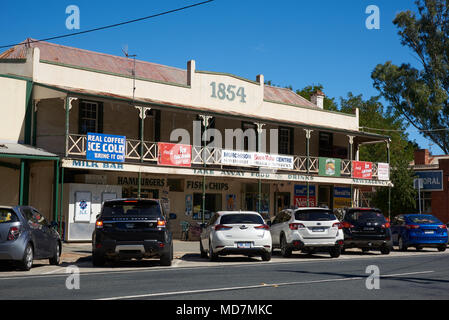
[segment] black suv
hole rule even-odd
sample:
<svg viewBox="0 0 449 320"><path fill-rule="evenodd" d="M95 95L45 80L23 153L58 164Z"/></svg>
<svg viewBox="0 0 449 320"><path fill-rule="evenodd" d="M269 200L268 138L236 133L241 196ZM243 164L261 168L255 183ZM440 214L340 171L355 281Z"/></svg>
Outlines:
<svg viewBox="0 0 449 320"><path fill-rule="evenodd" d="M380 210L375 208L348 208L344 210L344 216L341 222L344 233L344 249L351 248L361 248L364 253L371 250L380 250L382 254L389 254L392 249L392 236L389 222L385 218Z"/></svg>
<svg viewBox="0 0 449 320"><path fill-rule="evenodd" d="M159 257L161 265L166 266L170 266L173 258L173 250L172 235L169 229L169 219L166 214L160 200L136 199L121 199L115 200L105 201L100 214L97 219L92 241L92 258L94 266L103 266L107 260L128 260L134 258L139 259L146 258ZM171 213L172 218L176 218Z"/></svg>

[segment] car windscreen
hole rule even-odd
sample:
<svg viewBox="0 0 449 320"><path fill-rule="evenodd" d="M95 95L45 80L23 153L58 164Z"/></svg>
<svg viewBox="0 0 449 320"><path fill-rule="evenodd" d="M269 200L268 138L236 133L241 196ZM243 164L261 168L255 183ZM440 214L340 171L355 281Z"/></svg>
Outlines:
<svg viewBox="0 0 449 320"><path fill-rule="evenodd" d="M330 221L337 220L336 217L331 211L327 210L299 210L295 212L295 220L304 221Z"/></svg>
<svg viewBox="0 0 449 320"><path fill-rule="evenodd" d="M345 217L345 220L354 222L356 221L361 222L369 220L373 221L372 220L380 222L385 222L386 220L382 213L375 211L365 210L362 210L358 211L353 211L349 212Z"/></svg>
<svg viewBox="0 0 449 320"><path fill-rule="evenodd" d="M408 216L408 221L409 219L411 223L420 224L442 224L442 222L435 217L431 215L419 215L415 216Z"/></svg>
<svg viewBox="0 0 449 320"><path fill-rule="evenodd" d="M16 214L12 209L0 208L0 224L18 222L19 220Z"/></svg>
<svg viewBox="0 0 449 320"><path fill-rule="evenodd" d="M113 202L105 202L103 206L102 215L103 218L107 217L124 216L134 216L132 217L141 216L158 219L162 217L162 213L158 202L154 201L115 201Z"/></svg>
<svg viewBox="0 0 449 320"><path fill-rule="evenodd" d="M263 218L258 215L254 214L226 214L228 215L223 215L220 220L220 224L264 224L264 222Z"/></svg>

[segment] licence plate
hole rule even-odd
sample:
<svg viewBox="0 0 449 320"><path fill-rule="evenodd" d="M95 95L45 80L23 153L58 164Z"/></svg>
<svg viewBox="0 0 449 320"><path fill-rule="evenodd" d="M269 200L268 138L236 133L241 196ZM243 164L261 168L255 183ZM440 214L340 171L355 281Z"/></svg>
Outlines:
<svg viewBox="0 0 449 320"><path fill-rule="evenodd" d="M239 242L241 243L237 243L237 248L244 249L251 248L251 243L247 242Z"/></svg>
<svg viewBox="0 0 449 320"><path fill-rule="evenodd" d="M376 229L374 228L364 228L364 231L373 231Z"/></svg>
<svg viewBox="0 0 449 320"><path fill-rule="evenodd" d="M323 228L312 228L312 231L315 232L323 232L326 230Z"/></svg>
<svg viewBox="0 0 449 320"><path fill-rule="evenodd" d="M424 233L427 234L434 234L434 231L432 230L425 230Z"/></svg>

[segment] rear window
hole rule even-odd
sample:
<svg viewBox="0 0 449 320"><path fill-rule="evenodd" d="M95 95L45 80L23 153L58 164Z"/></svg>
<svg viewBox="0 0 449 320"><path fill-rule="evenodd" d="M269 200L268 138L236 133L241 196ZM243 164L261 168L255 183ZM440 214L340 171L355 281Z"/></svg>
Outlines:
<svg viewBox="0 0 449 320"><path fill-rule="evenodd" d="M358 211L352 211L345 216L345 220L352 221L358 221L373 220L382 222L386 222L385 218L382 213L374 211L365 210L362 210Z"/></svg>
<svg viewBox="0 0 449 320"><path fill-rule="evenodd" d="M433 216L429 215L424 215L420 216L408 216L408 218L412 223L421 224L442 224L442 222L440 220Z"/></svg>
<svg viewBox="0 0 449 320"><path fill-rule="evenodd" d="M11 209L0 209L0 224L7 223L18 222L19 220L15 212Z"/></svg>
<svg viewBox="0 0 449 320"><path fill-rule="evenodd" d="M336 220L336 216L331 212L327 210L300 210L295 212L295 218L296 220L305 221L331 221Z"/></svg>
<svg viewBox="0 0 449 320"><path fill-rule="evenodd" d="M105 202L103 206L102 217L127 216L142 216L154 218L162 218L162 213L158 202L154 201L115 201L113 202Z"/></svg>
<svg viewBox="0 0 449 320"><path fill-rule="evenodd" d="M253 214L230 214L226 215L223 215L220 220L221 225L222 224L264 224L264 220L260 216Z"/></svg>

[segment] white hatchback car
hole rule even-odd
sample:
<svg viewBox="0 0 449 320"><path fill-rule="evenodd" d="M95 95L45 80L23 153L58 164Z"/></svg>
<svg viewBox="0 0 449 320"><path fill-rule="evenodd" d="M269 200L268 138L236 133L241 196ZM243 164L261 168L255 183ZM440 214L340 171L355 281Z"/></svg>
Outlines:
<svg viewBox="0 0 449 320"><path fill-rule="evenodd" d="M270 229L260 214L256 212L240 211L223 211L215 214L203 229L200 238L200 249L202 257L208 257L212 261L216 261L219 255L228 255L237 254L249 256L261 256L263 261L267 261L271 260L272 243Z"/></svg>
<svg viewBox="0 0 449 320"><path fill-rule="evenodd" d="M300 208L296 209L287 209L282 211L277 215L272 223L270 228L273 241L273 248L280 248L281 252L284 257L290 257L293 250L300 250L310 254L321 251L325 251L330 253L331 257L339 257L344 243L344 236L342 226L339 221L330 209L320 208Z"/></svg>

